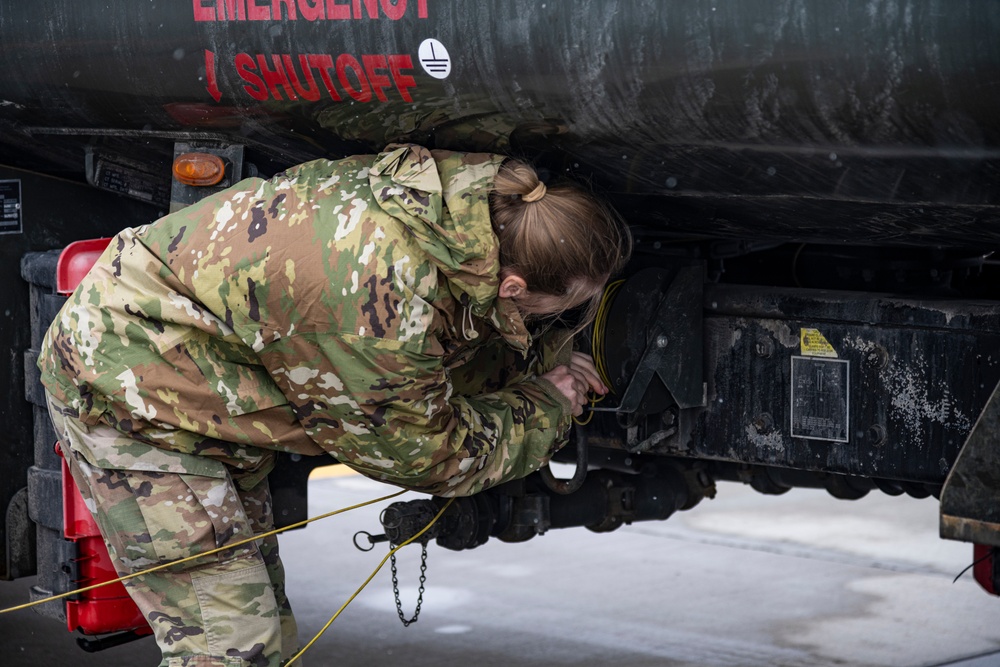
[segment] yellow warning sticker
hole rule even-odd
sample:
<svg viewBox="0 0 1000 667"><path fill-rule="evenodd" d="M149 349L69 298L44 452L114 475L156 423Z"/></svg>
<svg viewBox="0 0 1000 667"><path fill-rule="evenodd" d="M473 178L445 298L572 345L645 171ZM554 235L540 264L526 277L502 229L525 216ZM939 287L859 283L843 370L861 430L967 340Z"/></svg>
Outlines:
<svg viewBox="0 0 1000 667"><path fill-rule="evenodd" d="M800 331L800 343L801 355L806 356L837 358L838 354L833 347L822 334L819 330L810 328L802 328Z"/></svg>

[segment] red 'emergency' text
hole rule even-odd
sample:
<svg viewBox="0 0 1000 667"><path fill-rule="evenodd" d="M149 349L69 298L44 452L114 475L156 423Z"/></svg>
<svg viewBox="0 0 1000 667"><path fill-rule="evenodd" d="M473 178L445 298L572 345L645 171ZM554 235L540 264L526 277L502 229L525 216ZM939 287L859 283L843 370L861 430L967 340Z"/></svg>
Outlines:
<svg viewBox="0 0 1000 667"><path fill-rule="evenodd" d="M300 19L308 21L358 19L366 18L377 19L383 16L391 20L400 20L406 15L409 8L415 6L417 17L423 19L428 17L427 0L215 0L193 0L194 21L244 21L295 20Z"/></svg>
<svg viewBox="0 0 1000 667"><path fill-rule="evenodd" d="M404 102L413 102L409 90L417 84L409 72L414 68L410 54L364 54L358 58L350 54L341 54L335 57L328 54L255 54L240 53L235 56L234 63L238 74L246 83L244 90L255 100L305 100L314 102L326 97L335 101L342 101L346 96L358 102L369 102L374 98L382 102L389 101L389 94L395 92Z"/></svg>

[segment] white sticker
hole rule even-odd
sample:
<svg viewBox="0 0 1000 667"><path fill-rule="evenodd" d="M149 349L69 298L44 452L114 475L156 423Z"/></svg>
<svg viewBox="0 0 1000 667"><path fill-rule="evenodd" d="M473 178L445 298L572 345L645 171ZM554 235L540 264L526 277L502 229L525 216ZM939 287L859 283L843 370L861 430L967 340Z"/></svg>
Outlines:
<svg viewBox="0 0 1000 667"><path fill-rule="evenodd" d="M850 364L847 360L805 356L791 356L791 437L846 443L850 441Z"/></svg>
<svg viewBox="0 0 1000 667"><path fill-rule="evenodd" d="M420 62L424 70L434 78L441 79L448 77L451 71L451 60L448 51L440 41L430 38L423 41L419 47L418 56Z"/></svg>

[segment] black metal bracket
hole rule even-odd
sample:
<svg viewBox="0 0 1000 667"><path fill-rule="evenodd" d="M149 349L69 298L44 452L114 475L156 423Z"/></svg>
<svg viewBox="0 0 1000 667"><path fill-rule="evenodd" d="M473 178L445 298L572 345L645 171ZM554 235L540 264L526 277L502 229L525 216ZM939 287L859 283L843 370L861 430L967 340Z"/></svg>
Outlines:
<svg viewBox="0 0 1000 667"><path fill-rule="evenodd" d="M654 376L659 377L680 409L704 407L706 403L703 375L703 270L700 265L680 268L667 290L650 325L646 348L616 411L620 413L634 413L640 410L643 397Z"/></svg>
<svg viewBox="0 0 1000 667"><path fill-rule="evenodd" d="M942 538L995 546L1000 546L1000 450L997 446L997 441L1000 436L1000 383L998 383L962 448L947 478L941 494L940 515L940 534Z"/></svg>

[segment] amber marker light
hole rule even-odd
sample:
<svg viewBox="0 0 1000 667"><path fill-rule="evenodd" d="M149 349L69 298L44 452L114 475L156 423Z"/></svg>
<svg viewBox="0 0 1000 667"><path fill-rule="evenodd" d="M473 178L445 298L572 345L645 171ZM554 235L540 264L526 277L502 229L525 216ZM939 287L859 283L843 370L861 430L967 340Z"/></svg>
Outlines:
<svg viewBox="0 0 1000 667"><path fill-rule="evenodd" d="M173 175L181 183L191 186L212 186L218 184L225 177L225 165L222 159L215 155L199 152L181 154L175 159L173 165Z"/></svg>

